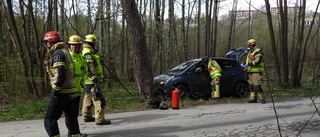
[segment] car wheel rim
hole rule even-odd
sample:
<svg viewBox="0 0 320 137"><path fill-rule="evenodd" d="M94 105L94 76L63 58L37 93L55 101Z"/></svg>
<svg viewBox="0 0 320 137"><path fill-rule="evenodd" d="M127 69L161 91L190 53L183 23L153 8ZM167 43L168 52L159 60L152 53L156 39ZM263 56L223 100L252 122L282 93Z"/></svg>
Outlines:
<svg viewBox="0 0 320 137"><path fill-rule="evenodd" d="M236 89L238 96L243 97L245 97L247 94L247 86L243 83L240 84L239 83Z"/></svg>

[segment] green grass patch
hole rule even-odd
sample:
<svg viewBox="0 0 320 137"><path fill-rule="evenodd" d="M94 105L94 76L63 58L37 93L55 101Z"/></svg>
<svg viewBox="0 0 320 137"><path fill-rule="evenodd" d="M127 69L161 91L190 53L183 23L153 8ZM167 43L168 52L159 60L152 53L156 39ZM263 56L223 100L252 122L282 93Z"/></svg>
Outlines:
<svg viewBox="0 0 320 137"><path fill-rule="evenodd" d="M126 88L120 85L115 84L110 88L103 86L103 91L107 101L105 110L106 114L124 112L145 110L153 109L146 103L141 103L139 100L139 92L136 83L132 82L125 82L124 84ZM50 97L48 95L45 99L41 100L37 100L8 102L3 104L0 108L0 121L26 120L29 119L41 119L44 117L45 113ZM286 88L276 87L270 88L263 86L267 100L270 100L272 95L274 99L287 98L293 97L312 96L320 95L320 91L319 88L311 85L305 85L298 88ZM191 106L207 105L211 105L225 103L242 103L246 102L248 98L223 97L221 100L217 101L198 99L199 100L185 99L180 101L180 108ZM168 99L167 103L170 107L171 101L172 100ZM82 98L79 109L80 111L82 107Z"/></svg>
<svg viewBox="0 0 320 137"><path fill-rule="evenodd" d="M46 109L48 102L48 100L45 100L41 101L36 101L20 102L16 102L12 103L2 106L2 110L0 112L0 121L1 121L22 120L40 118L40 117L44 117L44 113Z"/></svg>

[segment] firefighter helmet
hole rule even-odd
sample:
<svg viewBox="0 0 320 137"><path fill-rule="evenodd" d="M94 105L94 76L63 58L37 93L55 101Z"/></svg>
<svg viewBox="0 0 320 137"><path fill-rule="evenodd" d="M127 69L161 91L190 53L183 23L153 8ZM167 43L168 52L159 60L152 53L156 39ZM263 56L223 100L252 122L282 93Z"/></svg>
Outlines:
<svg viewBox="0 0 320 137"><path fill-rule="evenodd" d="M250 39L249 41L248 39L247 45L250 46L255 46L256 42L256 40L254 39Z"/></svg>
<svg viewBox="0 0 320 137"><path fill-rule="evenodd" d="M94 35L90 34L88 34L85 38L85 40L84 41L93 43L96 42L96 37Z"/></svg>
<svg viewBox="0 0 320 137"><path fill-rule="evenodd" d="M58 42L62 41L62 37L61 36L58 32L54 31L50 31L48 32L44 35L43 42Z"/></svg>
<svg viewBox="0 0 320 137"><path fill-rule="evenodd" d="M69 44L82 44L81 39L78 35L73 35L69 37L68 45Z"/></svg>

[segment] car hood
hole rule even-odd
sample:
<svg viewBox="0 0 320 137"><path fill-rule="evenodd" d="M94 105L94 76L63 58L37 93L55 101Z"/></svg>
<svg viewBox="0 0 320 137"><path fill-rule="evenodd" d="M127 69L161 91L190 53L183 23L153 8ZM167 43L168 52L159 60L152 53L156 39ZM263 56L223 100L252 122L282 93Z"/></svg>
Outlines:
<svg viewBox="0 0 320 137"><path fill-rule="evenodd" d="M160 83L162 81L166 81L174 77L174 75L162 74L160 75L159 75L155 77L154 78L154 82L156 83Z"/></svg>

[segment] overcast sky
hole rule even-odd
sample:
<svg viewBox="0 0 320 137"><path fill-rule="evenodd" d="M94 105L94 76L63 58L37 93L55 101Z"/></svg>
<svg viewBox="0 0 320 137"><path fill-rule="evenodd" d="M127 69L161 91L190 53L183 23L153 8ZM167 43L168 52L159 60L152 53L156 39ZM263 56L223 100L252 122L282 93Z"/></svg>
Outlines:
<svg viewBox="0 0 320 137"><path fill-rule="evenodd" d="M227 14L232 8L233 0L227 0L225 1L220 3L220 15ZM249 9L249 5L248 4L250 1L250 0L242 0L238 0L238 3L237 10L247 10ZM306 7L308 12L310 10L315 11L317 6L318 0L306 0L307 4ZM251 1L251 2L254 7L259 9L260 8L265 6L265 1L263 0L251 0ZM295 4L297 0L287 0L288 2L288 6L295 6ZM270 2L271 7L277 7L276 0L269 0ZM251 9L254 9L252 6ZM318 11L319 13L319 10Z"/></svg>

